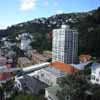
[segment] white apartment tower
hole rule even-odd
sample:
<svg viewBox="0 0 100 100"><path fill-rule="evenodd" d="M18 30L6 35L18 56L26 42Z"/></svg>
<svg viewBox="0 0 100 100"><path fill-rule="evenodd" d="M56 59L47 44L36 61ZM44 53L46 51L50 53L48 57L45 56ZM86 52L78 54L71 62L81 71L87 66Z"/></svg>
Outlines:
<svg viewBox="0 0 100 100"><path fill-rule="evenodd" d="M54 29L53 32L53 36L52 51L52 61L60 61L68 64L72 64L77 62L77 57L78 59L77 55L78 51L78 32L75 30L70 29L68 25L61 25L63 26L59 29Z"/></svg>

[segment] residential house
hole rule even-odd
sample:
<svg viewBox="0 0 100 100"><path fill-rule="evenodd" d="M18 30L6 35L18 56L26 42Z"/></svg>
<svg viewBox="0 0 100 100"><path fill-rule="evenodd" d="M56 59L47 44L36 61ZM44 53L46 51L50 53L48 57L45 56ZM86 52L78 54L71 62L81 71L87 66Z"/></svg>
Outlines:
<svg viewBox="0 0 100 100"><path fill-rule="evenodd" d="M32 53L32 60L34 64L39 64L40 63L47 62L47 61L49 58L45 56L44 56L36 51L33 50Z"/></svg>
<svg viewBox="0 0 100 100"><path fill-rule="evenodd" d="M18 60L18 67L25 67L31 65L33 63L26 57L19 57Z"/></svg>
<svg viewBox="0 0 100 100"><path fill-rule="evenodd" d="M91 67L91 82L94 84L100 84L100 63L93 63Z"/></svg>
<svg viewBox="0 0 100 100"><path fill-rule="evenodd" d="M25 75L21 77L16 79L17 84L16 85L19 89L20 90L25 90L25 92L31 93L37 95L41 90L46 88L48 86L46 84L35 78L28 75Z"/></svg>
<svg viewBox="0 0 100 100"><path fill-rule="evenodd" d="M11 64L7 64L3 66L0 66L1 73L0 74L0 83L4 83L9 80L13 78L13 74L10 72L3 72L2 74L2 71L8 69L12 67L12 65Z"/></svg>
<svg viewBox="0 0 100 100"><path fill-rule="evenodd" d="M0 56L0 66L5 65L7 62L7 58L2 56Z"/></svg>
<svg viewBox="0 0 100 100"><path fill-rule="evenodd" d="M91 60L92 58L92 56L88 54L81 54L79 58L81 64L82 63L83 63Z"/></svg>

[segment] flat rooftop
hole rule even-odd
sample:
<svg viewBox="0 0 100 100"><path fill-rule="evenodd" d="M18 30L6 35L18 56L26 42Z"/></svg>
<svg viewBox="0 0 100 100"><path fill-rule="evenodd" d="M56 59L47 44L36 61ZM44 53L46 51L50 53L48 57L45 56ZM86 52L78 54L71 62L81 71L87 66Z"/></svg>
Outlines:
<svg viewBox="0 0 100 100"><path fill-rule="evenodd" d="M61 77L65 75L65 73L64 72L54 68L46 67L48 68L44 68L44 70L48 72L57 77Z"/></svg>

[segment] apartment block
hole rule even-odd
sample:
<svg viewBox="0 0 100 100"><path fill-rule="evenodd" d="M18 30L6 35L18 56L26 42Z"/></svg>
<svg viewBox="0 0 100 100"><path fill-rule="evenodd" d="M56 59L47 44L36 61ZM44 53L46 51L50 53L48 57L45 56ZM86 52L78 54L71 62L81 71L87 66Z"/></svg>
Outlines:
<svg viewBox="0 0 100 100"><path fill-rule="evenodd" d="M77 57L78 59L77 55L78 51L78 32L75 30L70 29L70 27L66 25L61 25L63 26L59 29L54 29L53 32L53 37L52 52L52 60L55 61L59 61L69 64L76 63L77 61Z"/></svg>

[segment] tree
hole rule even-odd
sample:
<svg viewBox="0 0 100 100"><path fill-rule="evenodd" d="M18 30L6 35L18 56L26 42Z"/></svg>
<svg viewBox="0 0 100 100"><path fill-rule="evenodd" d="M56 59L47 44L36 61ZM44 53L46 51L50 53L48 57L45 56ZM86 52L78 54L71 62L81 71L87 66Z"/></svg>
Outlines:
<svg viewBox="0 0 100 100"><path fill-rule="evenodd" d="M62 89L62 91L59 91L57 94L60 99L61 100L67 100L64 98L69 97L70 99L68 100L96 100L100 99L100 94L99 96L100 90L100 85L96 85L92 84L88 81L87 80L86 76L83 75L85 74L79 73L75 74L68 75L60 79L59 80L59 84Z"/></svg>
<svg viewBox="0 0 100 100"><path fill-rule="evenodd" d="M78 26L79 36L79 49L80 53L87 53L93 55L91 56L95 56L99 57L100 56L100 52L98 51L100 51L100 47L98 43L100 42L100 36L99 32L100 28L100 18L99 20L100 14L100 8L98 8L98 9L92 12L91 12L85 17L80 20L79 23L76 23L80 25Z"/></svg>
<svg viewBox="0 0 100 100"><path fill-rule="evenodd" d="M14 86L15 84L14 79L10 79L12 80L9 80L5 83L1 83L0 86L0 98L3 98L1 99L0 100L2 100L6 99L8 95L12 95L14 92Z"/></svg>
<svg viewBox="0 0 100 100"><path fill-rule="evenodd" d="M62 99L65 100L66 95L67 96L70 96L70 100L77 100L75 99L80 100L81 100L82 97L83 99L84 91L82 90L86 90L86 87L81 87L84 83L85 85L85 86L89 84L86 84L86 80L84 80L84 76L82 74L81 76L78 74L70 74L72 75L67 75L67 76L61 79L60 80L61 83L60 84L61 88L62 86L62 91L59 93L61 93L60 97L64 98Z"/></svg>
<svg viewBox="0 0 100 100"><path fill-rule="evenodd" d="M8 100L46 100L43 95L44 94L40 95L27 94L22 91L17 94L15 94Z"/></svg>

